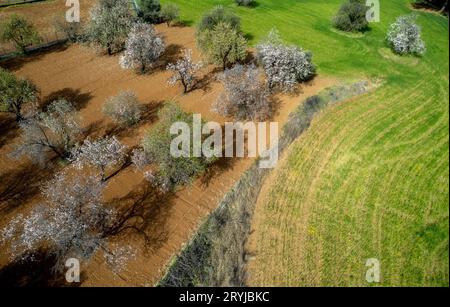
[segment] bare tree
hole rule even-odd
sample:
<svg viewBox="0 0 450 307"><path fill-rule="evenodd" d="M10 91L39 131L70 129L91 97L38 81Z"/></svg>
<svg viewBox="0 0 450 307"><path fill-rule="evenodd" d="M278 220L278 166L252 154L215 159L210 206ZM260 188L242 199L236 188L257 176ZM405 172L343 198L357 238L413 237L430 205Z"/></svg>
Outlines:
<svg viewBox="0 0 450 307"><path fill-rule="evenodd" d="M19 158L23 156L28 156L34 162L43 165L50 151L63 159L68 158L70 151L81 133L78 115L71 103L65 100L61 99L50 104L45 112L41 112L30 118L22 121L19 124L21 132L20 140L16 148L10 155L14 158Z"/></svg>
<svg viewBox="0 0 450 307"><path fill-rule="evenodd" d="M85 140L83 144L72 151L71 160L76 168L81 169L86 165L95 167L99 172L102 181L105 181L117 174L117 170L108 176L106 176L106 172L110 169L114 167L122 166L126 157L126 147L119 142L115 136L111 137L107 137L96 140L92 142L89 140Z"/></svg>
<svg viewBox="0 0 450 307"><path fill-rule="evenodd" d="M201 62L195 63L192 59L192 51L193 50L189 49L184 51L183 57L173 64L172 63L168 64L166 69L174 72L173 76L169 79L168 83L172 85L179 81L182 83L184 90L184 94L191 90L195 82L195 73L199 70L202 65Z"/></svg>
<svg viewBox="0 0 450 307"><path fill-rule="evenodd" d="M141 73L145 72L147 68L151 68L165 50L165 45L162 37L155 29L153 25L140 22L138 22L133 25L125 44L125 52L120 58L120 64L124 69L139 68Z"/></svg>
<svg viewBox="0 0 450 307"><path fill-rule="evenodd" d="M261 78L259 70L253 65L246 66L237 64L233 68L225 71L219 78L222 82L224 87L224 91L215 103L213 109L217 112L225 116L232 116L240 120L267 120L272 114L272 108L269 97L269 91L266 82Z"/></svg>

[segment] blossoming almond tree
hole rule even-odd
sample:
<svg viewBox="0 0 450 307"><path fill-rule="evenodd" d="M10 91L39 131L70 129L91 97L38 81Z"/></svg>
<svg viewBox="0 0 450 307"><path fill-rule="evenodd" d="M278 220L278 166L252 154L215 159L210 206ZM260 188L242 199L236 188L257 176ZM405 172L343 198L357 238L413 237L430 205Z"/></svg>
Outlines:
<svg viewBox="0 0 450 307"><path fill-rule="evenodd" d="M23 156L28 156L34 162L43 165L49 153L53 153L62 159L66 159L75 144L81 133L81 127L79 123L79 117L72 104L66 100L62 99L50 103L45 112L41 112L30 118L20 121L19 125L21 132L20 138L18 144L10 156L17 159Z"/></svg>
<svg viewBox="0 0 450 307"><path fill-rule="evenodd" d="M388 43L393 50L395 52L399 54L415 54L420 55L424 54L426 50L424 42L421 37L421 28L415 23L416 15L410 15L408 16L402 16L398 17L394 23L390 27L386 38Z"/></svg>
<svg viewBox="0 0 450 307"><path fill-rule="evenodd" d="M0 244L8 246L12 258L22 255L26 257L32 257L34 251L44 247L48 255L55 256L56 262L53 268L57 271L64 268L65 261L70 258L76 258L80 260L88 260L99 250L103 251L107 263L113 265L113 271L118 271L126 264L125 257L134 255L124 246L116 251L108 246L106 239L117 223L117 217L116 212L102 203L102 194L105 186L97 176L74 174L69 175L63 172L58 174L42 188L42 193L46 200L45 203L35 206L28 215L20 214L10 221L0 232Z"/></svg>
<svg viewBox="0 0 450 307"><path fill-rule="evenodd" d="M115 136L111 137L107 137L96 140L95 141L85 140L83 144L73 150L71 158L76 168L81 169L85 166L92 166L98 170L102 181L106 181L117 173L117 171L107 176L106 175L107 170L113 167L122 166L126 157L126 147L119 142Z"/></svg>
<svg viewBox="0 0 450 307"><path fill-rule="evenodd" d="M305 81L313 76L315 72L315 67L312 62L312 54L294 45L290 46L284 44L280 38L278 33L274 28L265 40L257 46L257 55L258 59L265 71L270 89L278 88L284 91L292 91L298 82Z"/></svg>
<svg viewBox="0 0 450 307"><path fill-rule="evenodd" d="M165 49L165 44L162 37L155 29L153 25L140 22L136 22L132 27L125 44L125 52L120 58L120 64L124 69L139 68L140 72L145 73L146 69L151 68L158 59L163 53Z"/></svg>
<svg viewBox="0 0 450 307"><path fill-rule="evenodd" d="M184 94L191 90L195 82L195 73L199 70L202 65L201 62L195 63L192 59L192 49L187 49L189 50L184 50L184 54L182 58L177 61L176 63L172 63L168 64L166 69L173 71L173 76L167 82L172 85L179 81L182 83L184 90Z"/></svg>

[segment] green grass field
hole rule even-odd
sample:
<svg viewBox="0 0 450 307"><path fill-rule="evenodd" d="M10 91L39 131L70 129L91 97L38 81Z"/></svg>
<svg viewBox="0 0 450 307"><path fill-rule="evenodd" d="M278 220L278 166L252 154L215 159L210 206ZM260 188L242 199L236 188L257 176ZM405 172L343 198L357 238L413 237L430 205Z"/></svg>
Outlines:
<svg viewBox="0 0 450 307"><path fill-rule="evenodd" d="M448 19L434 14L417 12L427 50L422 58L398 58L385 48L384 39L387 28L399 15L411 13L407 0L381 1L381 22L372 24L370 30L362 37L348 37L332 31L330 21L342 0L259 0L254 8L237 7L232 0L169 0L180 5L183 20L194 25L204 12L218 4L228 6L242 18L242 28L253 45L273 27L277 27L284 39L312 51L319 74L335 77L342 80L368 78L383 79L383 85L365 96L335 106L318 115L311 128L296 142L282 166L277 172L267 200L256 209L258 220L254 234L258 252L249 281L255 285L354 285L365 286L366 258L379 258L381 265L382 286L449 285L449 200L449 78Z"/></svg>

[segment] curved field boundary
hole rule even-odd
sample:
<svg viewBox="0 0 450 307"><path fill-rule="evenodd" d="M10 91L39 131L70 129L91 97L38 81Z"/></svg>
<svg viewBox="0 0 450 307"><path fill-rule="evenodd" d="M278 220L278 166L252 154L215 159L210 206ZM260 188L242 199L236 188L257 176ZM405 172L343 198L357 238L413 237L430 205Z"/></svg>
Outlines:
<svg viewBox="0 0 450 307"><path fill-rule="evenodd" d="M181 252L178 256L174 258L165 275L157 286L243 286L246 274L245 269L246 258L245 247L249 232L255 204L265 178L270 173L269 169L260 169L257 160L225 196L218 206L200 227L197 233ZM294 140L307 130L315 114L328 106L365 93L371 88L367 81L361 81L350 85L343 85L329 88L314 96L307 98L290 116L284 128L279 144L280 153L284 151Z"/></svg>

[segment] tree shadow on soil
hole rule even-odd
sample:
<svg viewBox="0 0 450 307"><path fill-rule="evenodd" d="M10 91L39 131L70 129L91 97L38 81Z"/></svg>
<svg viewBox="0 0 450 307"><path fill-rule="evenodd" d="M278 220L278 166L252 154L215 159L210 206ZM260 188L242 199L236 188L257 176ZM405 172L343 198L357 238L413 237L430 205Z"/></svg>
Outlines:
<svg viewBox="0 0 450 307"><path fill-rule="evenodd" d="M119 222L109 231L108 236L123 236L136 235L142 238L144 243L144 251L148 252L156 250L161 247L163 243L167 241L168 237L166 226L167 221L170 216L170 212L173 205L174 193L164 193L160 192L148 182L144 181L138 187L134 189L125 196L111 200L107 205L118 208L119 212Z"/></svg>
<svg viewBox="0 0 450 307"><path fill-rule="evenodd" d="M64 273L59 272L55 273L52 269L56 261L55 257L47 255L43 249L33 253L31 259L28 254L22 254L0 269L0 287L79 287L86 278L85 273L81 271L80 278L80 283L70 283L66 282Z"/></svg>
<svg viewBox="0 0 450 307"><path fill-rule="evenodd" d="M143 106L143 111L141 115L141 118L139 122L131 126L122 125L114 123L108 123L104 128L103 135L115 135L119 137L130 137L135 135L135 131L145 124L155 122L157 119L157 113L159 109L164 105L164 101L153 101L149 103L144 105ZM97 131L102 130L99 126L95 130ZM90 126L90 130L94 129Z"/></svg>
<svg viewBox="0 0 450 307"><path fill-rule="evenodd" d="M18 126L14 116L9 114L0 114L0 148L16 137L18 136L19 126Z"/></svg>
<svg viewBox="0 0 450 307"><path fill-rule="evenodd" d="M86 107L88 103L92 98L92 95L89 93L81 93L80 89L65 88L60 90L52 92L41 100L40 107L44 109L51 103L56 100L61 99L65 99L73 104L76 110L80 110Z"/></svg>
<svg viewBox="0 0 450 307"><path fill-rule="evenodd" d="M167 66L167 64L176 62L181 56L181 53L183 49L183 46L178 44L169 44L165 50L165 51L151 71L151 73L155 72L156 71L165 71Z"/></svg>
<svg viewBox="0 0 450 307"><path fill-rule="evenodd" d="M53 163L48 163L47 167L43 168L32 165L31 162L23 166L16 168L10 172L0 174L0 212L4 212L7 213L32 199L37 194L40 192L41 183L48 181L53 175L58 166Z"/></svg>
<svg viewBox="0 0 450 307"><path fill-rule="evenodd" d="M7 69L11 71L15 71L21 68L25 65L34 61L41 59L45 55L49 53L59 52L63 52L68 48L69 44L60 44L56 45L41 49L41 50L33 52L28 55L22 55L16 56L6 60L0 62L0 66Z"/></svg>

